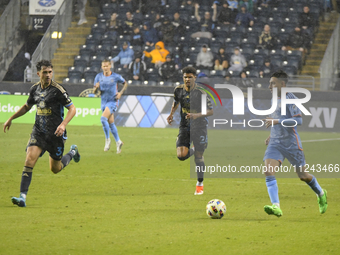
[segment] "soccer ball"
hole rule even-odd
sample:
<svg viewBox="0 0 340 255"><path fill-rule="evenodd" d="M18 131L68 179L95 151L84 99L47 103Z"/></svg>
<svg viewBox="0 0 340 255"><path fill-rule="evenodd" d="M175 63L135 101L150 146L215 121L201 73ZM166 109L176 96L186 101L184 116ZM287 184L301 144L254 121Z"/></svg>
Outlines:
<svg viewBox="0 0 340 255"><path fill-rule="evenodd" d="M224 202L218 199L214 199L210 201L209 201L206 207L206 212L209 217L213 219L220 219L225 215L226 211L226 206Z"/></svg>

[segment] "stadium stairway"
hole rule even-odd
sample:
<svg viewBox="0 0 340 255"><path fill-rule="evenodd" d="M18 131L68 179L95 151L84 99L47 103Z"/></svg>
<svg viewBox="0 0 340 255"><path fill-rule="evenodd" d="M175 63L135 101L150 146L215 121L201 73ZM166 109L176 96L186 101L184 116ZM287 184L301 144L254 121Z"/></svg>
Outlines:
<svg viewBox="0 0 340 255"><path fill-rule="evenodd" d="M339 17L339 13L333 12L328 14L324 21L320 22L320 25L312 46L310 53L307 57L305 65L304 65L300 75L313 76L315 79L315 90L320 90L320 74L318 71L327 47L329 40L331 37L334 29L337 23Z"/></svg>
<svg viewBox="0 0 340 255"><path fill-rule="evenodd" d="M81 45L85 44L86 38L91 32L91 26L96 23L98 13L100 12L98 7L91 7L88 0L86 7L85 12L87 23L79 26L77 24L79 20L79 15L74 17L71 24L66 33L62 42L59 47L54 54L52 61L54 72L54 80L62 84L64 78L68 77L68 68L72 66L74 62L74 58L79 54L79 50Z"/></svg>

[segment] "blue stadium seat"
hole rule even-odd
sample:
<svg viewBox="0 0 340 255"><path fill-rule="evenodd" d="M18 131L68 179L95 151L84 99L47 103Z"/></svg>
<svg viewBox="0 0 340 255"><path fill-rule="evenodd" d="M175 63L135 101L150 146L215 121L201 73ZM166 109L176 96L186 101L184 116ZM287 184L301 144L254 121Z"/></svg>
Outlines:
<svg viewBox="0 0 340 255"><path fill-rule="evenodd" d="M74 66L83 66L85 68L89 62L89 59L86 59L80 55L79 55L75 57L74 62Z"/></svg>
<svg viewBox="0 0 340 255"><path fill-rule="evenodd" d="M97 23L93 25L92 24L91 33L91 34L100 33L101 35L105 35L104 34L106 30L106 26L104 27L105 26L101 23L97 24Z"/></svg>
<svg viewBox="0 0 340 255"><path fill-rule="evenodd" d="M99 44L99 43L101 39L102 35L99 34L98 36L98 34L94 35L91 34L87 36L86 41L86 45L91 44Z"/></svg>
<svg viewBox="0 0 340 255"><path fill-rule="evenodd" d="M129 85L138 86L139 86L143 85L142 81L136 80L130 80L129 83Z"/></svg>
<svg viewBox="0 0 340 255"><path fill-rule="evenodd" d="M218 77L224 77L226 75L226 71L224 70L212 70L211 69L210 74L209 76L213 78Z"/></svg>
<svg viewBox="0 0 340 255"><path fill-rule="evenodd" d="M248 70L250 71L246 71L248 78L259 78L259 72L256 70Z"/></svg>
<svg viewBox="0 0 340 255"><path fill-rule="evenodd" d="M84 71L84 67L82 66L71 66L73 67L69 67L68 72L69 77L71 74L82 74Z"/></svg>
<svg viewBox="0 0 340 255"><path fill-rule="evenodd" d="M284 65L283 67L282 65L282 70L286 72L288 75L288 76L292 76L297 75L298 69L294 66Z"/></svg>
<svg viewBox="0 0 340 255"><path fill-rule="evenodd" d="M111 45L105 44L101 45L98 45L96 48L96 54L102 53L106 53L107 54L111 52Z"/></svg>

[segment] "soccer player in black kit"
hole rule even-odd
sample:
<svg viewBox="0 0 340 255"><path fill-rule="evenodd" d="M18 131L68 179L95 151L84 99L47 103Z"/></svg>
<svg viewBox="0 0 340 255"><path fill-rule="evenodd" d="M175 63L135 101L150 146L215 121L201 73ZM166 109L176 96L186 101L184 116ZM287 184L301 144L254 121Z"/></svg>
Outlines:
<svg viewBox="0 0 340 255"><path fill-rule="evenodd" d="M50 61L46 60L42 60L36 64L37 73L41 80L32 86L29 93L29 97L26 103L12 116L4 123L4 132L9 129L13 120L25 114L31 109L34 104L37 108L35 123L26 148L26 158L23 170L20 189L20 197L12 197L12 203L22 207L26 207L26 196L31 182L33 169L39 157L43 155L45 151L49 152L49 158L50 170L55 174L59 172L68 165L72 158L75 162L79 162L80 156L76 145L72 145L70 150L67 154L63 156L64 148L64 144L67 138L66 130L66 126L75 115L76 109L64 88L59 84L52 80L53 72L53 67ZM64 119L64 107L69 109Z"/></svg>
<svg viewBox="0 0 340 255"><path fill-rule="evenodd" d="M213 115L212 104L207 96L207 103L206 101L207 111L205 115L202 114L201 107L201 95L206 93L200 89L196 82L196 69L190 66L189 66L182 69L184 84L177 86L174 92L174 100L170 114L167 119L167 121L170 125L173 121L173 114L181 104L181 113L180 111L181 118L179 130L179 133L176 144L177 150L177 158L182 161L187 159L194 154L195 160L195 164L202 170L205 168L203 154L207 146L208 139L207 138L207 129L208 121L207 117ZM197 181L195 195L203 195L203 181L204 173L201 171L197 171ZM193 143L193 148L189 148L192 141Z"/></svg>

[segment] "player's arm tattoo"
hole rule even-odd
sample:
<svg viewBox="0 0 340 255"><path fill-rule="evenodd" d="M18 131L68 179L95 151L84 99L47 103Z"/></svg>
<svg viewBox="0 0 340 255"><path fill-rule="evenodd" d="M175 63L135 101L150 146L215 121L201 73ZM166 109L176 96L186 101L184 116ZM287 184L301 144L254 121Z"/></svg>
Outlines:
<svg viewBox="0 0 340 255"><path fill-rule="evenodd" d="M127 89L128 83L125 81L124 85L120 92L118 93L123 94L126 89Z"/></svg>

